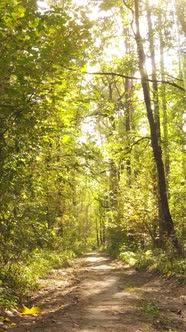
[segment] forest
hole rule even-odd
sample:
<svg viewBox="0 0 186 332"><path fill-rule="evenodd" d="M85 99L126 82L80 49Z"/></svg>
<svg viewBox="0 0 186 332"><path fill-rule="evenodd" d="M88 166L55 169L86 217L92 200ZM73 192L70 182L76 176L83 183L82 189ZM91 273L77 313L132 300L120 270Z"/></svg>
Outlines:
<svg viewBox="0 0 186 332"><path fill-rule="evenodd" d="M185 147L186 127L185 123L186 93L186 8L184 0L158 0L154 1L122 0L45 0L0 0L0 75L1 79L0 86L0 306L9 306L18 302L28 291L36 286L37 280L51 268L69 263L75 257L90 250L103 250L140 269L154 269L168 276L172 275L184 280L186 271L185 253L186 247L185 206L186 178Z"/></svg>

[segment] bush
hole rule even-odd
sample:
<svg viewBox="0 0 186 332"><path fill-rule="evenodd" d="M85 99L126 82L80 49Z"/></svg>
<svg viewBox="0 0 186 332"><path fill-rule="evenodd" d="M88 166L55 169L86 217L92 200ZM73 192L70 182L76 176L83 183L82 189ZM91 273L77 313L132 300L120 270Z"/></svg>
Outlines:
<svg viewBox="0 0 186 332"><path fill-rule="evenodd" d="M119 256L120 259L126 263L130 265L135 265L137 260L136 259L136 254L134 252L130 251L123 251L125 252L121 252Z"/></svg>
<svg viewBox="0 0 186 332"><path fill-rule="evenodd" d="M150 250L139 250L135 252L133 251L127 251L124 245L118 256L119 259L130 265L135 266L137 270L156 271L166 276L166 277L170 277L174 276L181 281L186 281L186 261L182 258L178 258L174 256L174 253L170 252L166 252L160 249Z"/></svg>
<svg viewBox="0 0 186 332"><path fill-rule="evenodd" d="M137 260L135 265L137 269L141 270L156 271L157 271L166 276L169 277L175 276L177 278L181 281L185 281L186 279L186 263L184 259L175 257L173 253L169 252L166 252L160 249L155 249L157 250L138 251L136 255Z"/></svg>
<svg viewBox="0 0 186 332"><path fill-rule="evenodd" d="M45 250L40 250L36 249L32 254L27 262L19 261L21 262L12 262L1 268L0 277L0 305L4 306L9 307L16 304L21 301L24 296L28 295L29 292L37 288L39 284L38 279L46 276L50 270L55 269L66 266L69 266L72 262L75 255L71 250L67 251L61 252Z"/></svg>

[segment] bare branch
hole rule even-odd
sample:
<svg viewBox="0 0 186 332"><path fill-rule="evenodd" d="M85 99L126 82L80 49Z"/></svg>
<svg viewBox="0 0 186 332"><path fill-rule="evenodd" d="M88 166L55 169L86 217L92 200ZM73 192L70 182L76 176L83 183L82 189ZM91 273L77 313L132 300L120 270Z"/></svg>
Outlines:
<svg viewBox="0 0 186 332"><path fill-rule="evenodd" d="M108 75L113 77L115 76L124 78L128 78L129 79L141 81L142 79L138 77L130 76L118 73L110 72L86 72L86 74L93 75ZM157 83L167 84L172 86L180 90L185 92L185 88L173 82L168 81L164 80L156 80ZM145 79L145 81L151 82L155 82L154 81L153 79Z"/></svg>
<svg viewBox="0 0 186 332"><path fill-rule="evenodd" d="M144 136L146 137L142 137L135 141L128 147L126 148L127 152L124 154L127 154L131 152L134 146L144 140L149 140L150 142L150 137L148 136Z"/></svg>
<svg viewBox="0 0 186 332"><path fill-rule="evenodd" d="M124 6L126 6L133 14L134 12L134 10L127 4L125 0L123 0L123 2Z"/></svg>

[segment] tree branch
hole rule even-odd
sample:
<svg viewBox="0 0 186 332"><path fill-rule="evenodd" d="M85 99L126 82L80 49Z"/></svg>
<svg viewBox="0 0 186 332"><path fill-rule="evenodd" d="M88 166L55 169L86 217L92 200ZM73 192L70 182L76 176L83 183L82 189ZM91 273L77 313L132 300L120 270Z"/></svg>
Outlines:
<svg viewBox="0 0 186 332"><path fill-rule="evenodd" d="M124 6L126 6L133 14L134 12L134 10L127 4L125 0L123 0L123 2Z"/></svg>
<svg viewBox="0 0 186 332"><path fill-rule="evenodd" d="M113 77L115 76L119 77L126 78L134 80L139 80L141 81L142 79L138 77L130 76L118 73L110 72L85 72L86 74L93 75L108 75ZM186 91L184 87L181 86L176 84L176 83L164 80L156 80L157 83L167 84L172 86L180 90L185 92ZM155 81L152 79L147 79L144 81L153 82Z"/></svg>
<svg viewBox="0 0 186 332"><path fill-rule="evenodd" d="M144 140L149 140L150 142L150 137L148 136L144 136L146 137L142 137L135 141L128 147L126 148L127 152L124 153L127 154L131 152L134 146Z"/></svg>

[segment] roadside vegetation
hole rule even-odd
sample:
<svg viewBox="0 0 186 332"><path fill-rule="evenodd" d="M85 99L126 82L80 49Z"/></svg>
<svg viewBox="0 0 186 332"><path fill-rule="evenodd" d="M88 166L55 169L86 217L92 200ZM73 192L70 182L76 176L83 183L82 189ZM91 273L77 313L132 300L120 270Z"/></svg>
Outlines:
<svg viewBox="0 0 186 332"><path fill-rule="evenodd" d="M38 280L51 269L70 264L75 257L88 250L102 248L127 263L135 265L137 269L157 270L169 277L175 276L184 282L186 268L184 258L186 248L185 205L186 178L185 147L185 99L186 79L185 75L186 57L185 53L186 9L182 0L156 2L131 0L121 1L95 0L79 6L77 1L0 0L0 7L0 206L0 306L9 306L19 303L30 290L37 288Z"/></svg>

